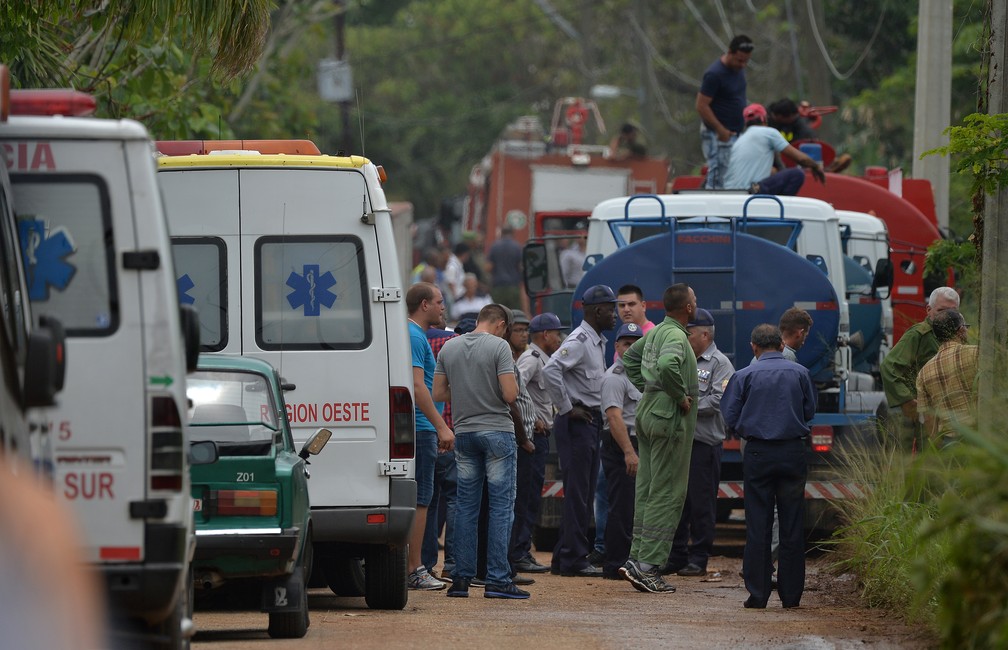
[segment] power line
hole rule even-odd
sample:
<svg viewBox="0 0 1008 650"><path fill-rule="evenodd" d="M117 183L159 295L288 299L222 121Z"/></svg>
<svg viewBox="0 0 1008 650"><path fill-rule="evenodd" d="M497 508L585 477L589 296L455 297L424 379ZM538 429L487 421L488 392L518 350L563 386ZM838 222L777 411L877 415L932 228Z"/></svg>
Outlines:
<svg viewBox="0 0 1008 650"><path fill-rule="evenodd" d="M722 51L727 51L727 44L722 41L708 24L691 0L684 0L684 3L693 15L696 20L711 39Z"/></svg>
<svg viewBox="0 0 1008 650"><path fill-rule="evenodd" d="M876 38L880 32L885 14L885 5L883 4L879 19L874 31L867 45L862 53L849 70L845 73L840 73L834 64L826 48L819 30L815 16L812 0L806 0L807 9L814 38L827 65L834 77L840 80L846 80L854 73L868 55L873 45Z"/></svg>

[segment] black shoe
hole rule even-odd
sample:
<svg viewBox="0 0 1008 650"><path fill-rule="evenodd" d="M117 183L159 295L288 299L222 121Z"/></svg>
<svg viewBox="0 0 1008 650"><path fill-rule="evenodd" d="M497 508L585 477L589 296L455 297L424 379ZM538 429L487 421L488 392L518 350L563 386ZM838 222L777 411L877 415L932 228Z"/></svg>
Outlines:
<svg viewBox="0 0 1008 650"><path fill-rule="evenodd" d="M523 573L544 573L549 572L550 568L537 562L535 559L530 556L526 556L512 565L515 571Z"/></svg>
<svg viewBox="0 0 1008 650"><path fill-rule="evenodd" d="M467 598L469 595L469 586L470 582L469 579L456 577L447 590L447 596L454 597Z"/></svg>
<svg viewBox="0 0 1008 650"><path fill-rule="evenodd" d="M487 585L485 589L484 598L515 599L529 599L530 593L519 588L512 583L505 585Z"/></svg>
<svg viewBox="0 0 1008 650"><path fill-rule="evenodd" d="M684 564L667 562L659 568L660 574L664 576L674 574L685 568L688 565Z"/></svg>
<svg viewBox="0 0 1008 650"><path fill-rule="evenodd" d="M650 593L675 593L675 587L665 582L658 567L646 571L642 570L636 562L630 560L619 570L621 575L638 591Z"/></svg>
<svg viewBox="0 0 1008 650"><path fill-rule="evenodd" d="M602 578L606 580L624 580L623 576L620 574L618 570L614 571L611 571L603 569Z"/></svg>
<svg viewBox="0 0 1008 650"><path fill-rule="evenodd" d="M518 574L517 573L511 576L512 582L517 585L525 586L534 584L535 580L532 578Z"/></svg>
<svg viewBox="0 0 1008 650"><path fill-rule="evenodd" d="M766 603L760 603L751 596L743 603L744 608L766 609Z"/></svg>
<svg viewBox="0 0 1008 650"><path fill-rule="evenodd" d="M469 585L475 587L485 587L486 583L484 578L474 577L469 581Z"/></svg>
<svg viewBox="0 0 1008 650"><path fill-rule="evenodd" d="M694 577L703 576L707 574L707 570L693 563L690 563L676 572L677 576Z"/></svg>
<svg viewBox="0 0 1008 650"><path fill-rule="evenodd" d="M567 577L577 577L596 578L602 576L602 569L590 565L581 569L561 570L555 567L550 570L551 574Z"/></svg>
<svg viewBox="0 0 1008 650"><path fill-rule="evenodd" d="M598 551L593 549L591 553L586 558L588 562L591 566L600 567L604 564L604 554Z"/></svg>

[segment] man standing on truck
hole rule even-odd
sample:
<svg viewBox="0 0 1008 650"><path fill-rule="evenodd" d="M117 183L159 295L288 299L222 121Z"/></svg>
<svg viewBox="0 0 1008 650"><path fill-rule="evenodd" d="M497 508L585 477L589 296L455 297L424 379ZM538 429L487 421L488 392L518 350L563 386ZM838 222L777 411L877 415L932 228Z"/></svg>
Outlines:
<svg viewBox="0 0 1008 650"><path fill-rule="evenodd" d="M798 607L803 593L805 577L804 541L804 493L807 474L806 443L816 406L816 391L807 368L784 358L780 351L782 343L779 329L770 323L755 327L750 337L753 353L760 358L759 362L736 372L729 381L721 402L721 411L727 428L736 432L747 441L743 461L746 527L746 542L743 560L743 577L750 596L744 603L745 608L766 608L772 589L771 531L775 505L779 514L781 543L777 590L784 608Z"/></svg>
<svg viewBox="0 0 1008 650"><path fill-rule="evenodd" d="M445 583L433 577L422 563L421 556L428 509L433 495L434 475L438 452L452 451L454 444L454 434L442 418L443 402L435 402L431 394L436 361L425 331L444 322L445 303L440 289L429 283L416 283L407 291L406 304L409 317L409 328L412 357L413 385L415 403L415 474L417 486L417 505L409 540L408 561L408 588L416 590L437 590L445 588Z"/></svg>
<svg viewBox="0 0 1008 650"><path fill-rule="evenodd" d="M722 447L725 437L725 425L720 409L720 403L726 386L734 371L731 361L718 350L715 341L715 325L711 313L707 309L697 308L694 318L687 324L689 343L697 359L699 390L697 417L691 452L688 485L683 513L674 537L672 548L664 573L674 572L681 576L705 576L715 537L716 506L721 464Z"/></svg>
<svg viewBox="0 0 1008 650"><path fill-rule="evenodd" d="M804 168L808 168L817 181L825 184L825 176L821 164L805 153L791 146L779 131L766 125L767 113L761 104L751 104L743 110L746 128L731 147L731 159L724 178L724 189L743 189L755 193L793 196L797 194L805 180ZM795 161L799 167L773 172L773 165L777 152Z"/></svg>
<svg viewBox="0 0 1008 650"><path fill-rule="evenodd" d="M456 569L448 596L468 598L469 584L476 574L478 523L484 480L488 486L489 510L485 598L526 599L530 594L514 585L507 553L514 512L514 503L517 443L511 407L518 398L518 387L510 348L504 337L512 321L511 310L499 304L491 304L480 310L475 331L447 341L439 354L434 382L434 397L452 402L454 424L457 432L456 463L458 476L454 550Z"/></svg>
<svg viewBox="0 0 1008 650"><path fill-rule="evenodd" d="M536 408L536 420L533 429L533 440L535 447L529 479L529 501L522 527L517 529L518 519L515 524L518 534L512 536L509 559L514 570L527 573L543 573L549 571L549 567L538 563L531 553L531 536L539 516L542 490L545 478L545 468L550 446L549 437L553 428L555 409L546 389L542 369L561 344L562 323L558 317L549 311L532 318L529 327L531 342L526 350L517 359L516 364Z"/></svg>
<svg viewBox="0 0 1008 650"><path fill-rule="evenodd" d="M629 559L618 572L640 592L671 593L676 589L662 578L661 569L669 557L676 527L681 518L687 487L691 445L697 417L698 377L696 357L689 343L686 326L694 317L697 302L694 290L683 282L667 287L663 296L666 318L624 354L623 361L629 379L643 394L637 408L636 425L640 460L637 475L632 545Z"/></svg>
<svg viewBox="0 0 1008 650"><path fill-rule="evenodd" d="M945 286L937 288L930 294L926 309L926 319L908 329L885 357L880 365L880 372L887 403L890 409L900 408L902 415L890 419L895 425L898 443L907 451L917 451L921 442L921 429L918 417L916 380L920 369L938 352L938 343L932 330L932 320L937 314L952 309L958 310L960 302L959 294L953 288Z"/></svg>
<svg viewBox="0 0 1008 650"><path fill-rule="evenodd" d="M707 167L707 174L704 184L705 189L721 189L724 185L724 176L728 169L732 145L745 126L742 113L747 103L745 70L754 49L754 43L748 36L739 34L731 40L728 51L708 67L703 76L701 86L696 98L695 107L701 119L701 131L702 149Z"/></svg>
<svg viewBox="0 0 1008 650"><path fill-rule="evenodd" d="M599 437L602 425L600 406L602 376L606 368L604 357L606 341L601 332L612 328L616 321L615 308L616 296L609 286L595 285L585 291L582 297L584 316L582 323L573 330L542 370L547 389L558 412L554 422L554 430L564 490L563 511L558 541L553 553L551 573L567 576L598 577L602 572L586 559L592 548L586 532L589 527L599 465Z"/></svg>

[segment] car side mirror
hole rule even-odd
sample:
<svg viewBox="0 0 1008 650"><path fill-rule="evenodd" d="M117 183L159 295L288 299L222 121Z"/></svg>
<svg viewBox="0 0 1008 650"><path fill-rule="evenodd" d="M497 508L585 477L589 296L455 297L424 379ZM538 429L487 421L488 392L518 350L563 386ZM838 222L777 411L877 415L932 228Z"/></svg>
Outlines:
<svg viewBox="0 0 1008 650"><path fill-rule="evenodd" d="M332 434L331 430L324 428L320 428L306 441L299 452L299 456L307 461L309 455L317 455L323 449L330 439Z"/></svg>
<svg viewBox="0 0 1008 650"><path fill-rule="evenodd" d="M894 268L892 262L889 258L880 258L876 263L872 285L872 297L876 295L878 289L885 288L887 292L891 290L894 279Z"/></svg>
<svg viewBox="0 0 1008 650"><path fill-rule="evenodd" d="M44 316L39 319L39 326L32 331L28 340L23 396L24 408L52 406L56 403L56 395L63 389L65 381L66 363L65 357L66 345L65 331L59 320Z"/></svg>
<svg viewBox="0 0 1008 650"><path fill-rule="evenodd" d="M190 444L189 461L191 465L203 465L215 463L219 458L219 451L215 440L194 442Z"/></svg>

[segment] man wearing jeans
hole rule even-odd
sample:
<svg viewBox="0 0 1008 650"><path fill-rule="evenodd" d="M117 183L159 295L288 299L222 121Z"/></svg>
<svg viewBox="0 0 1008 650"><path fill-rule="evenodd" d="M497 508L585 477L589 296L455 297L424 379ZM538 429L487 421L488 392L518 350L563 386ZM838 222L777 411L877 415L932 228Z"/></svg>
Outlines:
<svg viewBox="0 0 1008 650"><path fill-rule="evenodd" d="M730 158L732 145L744 126L742 112L747 103L745 70L755 45L747 35L736 35L730 43L728 51L708 67L704 74L695 104L696 109L701 119L701 143L707 166L707 173L704 189L722 189Z"/></svg>
<svg viewBox="0 0 1008 650"><path fill-rule="evenodd" d="M511 310L498 304L490 304L481 309L474 332L447 341L441 349L436 365L433 393L438 400L451 401L456 437L457 499L455 526L455 572L448 596L467 597L469 585L476 572L477 556L477 527L484 479L487 483L489 495L489 518L485 598L528 599L529 593L514 586L507 553L514 513L517 445L526 440L516 441L510 406L517 400L518 388L510 346L503 338L512 322Z"/></svg>

